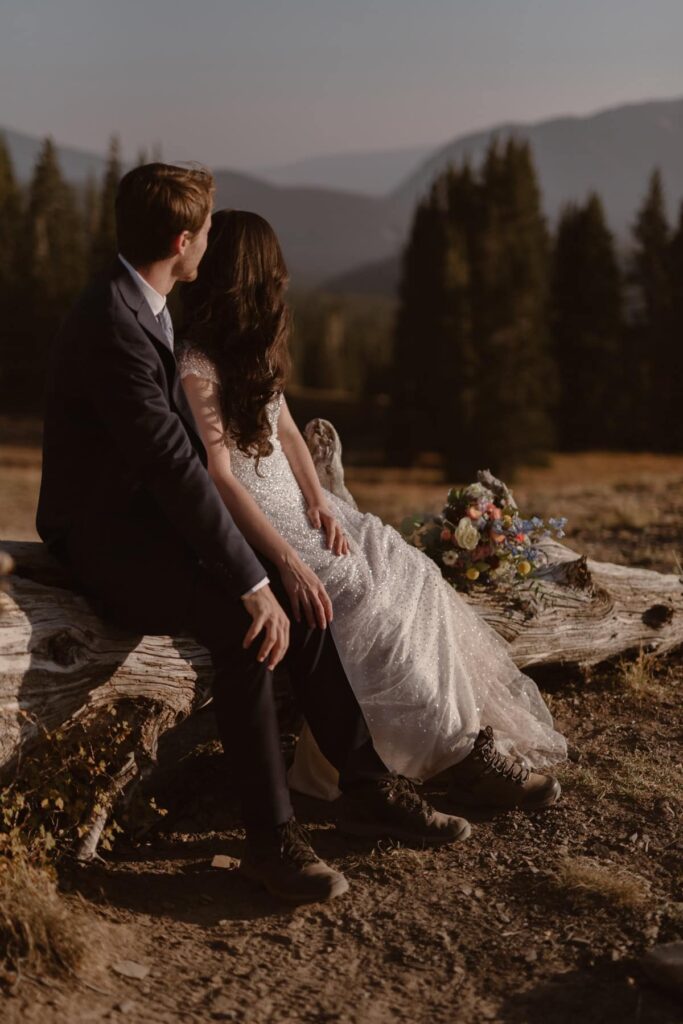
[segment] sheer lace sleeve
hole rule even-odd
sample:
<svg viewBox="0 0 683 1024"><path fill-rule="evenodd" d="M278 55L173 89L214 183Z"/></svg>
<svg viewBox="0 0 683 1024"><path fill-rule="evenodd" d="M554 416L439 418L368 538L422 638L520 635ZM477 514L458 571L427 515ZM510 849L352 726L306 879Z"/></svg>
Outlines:
<svg viewBox="0 0 683 1024"><path fill-rule="evenodd" d="M178 356L178 371L181 378L192 375L211 381L213 383L218 383L218 376L214 363L206 356L196 349L189 346L184 346Z"/></svg>

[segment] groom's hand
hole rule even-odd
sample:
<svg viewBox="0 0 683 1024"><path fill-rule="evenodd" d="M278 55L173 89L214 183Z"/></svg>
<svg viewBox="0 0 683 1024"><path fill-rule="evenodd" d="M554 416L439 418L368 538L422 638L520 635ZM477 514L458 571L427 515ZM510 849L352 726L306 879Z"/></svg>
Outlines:
<svg viewBox="0 0 683 1024"><path fill-rule="evenodd" d="M262 587L254 593L241 598L253 621L243 640L243 648L248 649L259 634L265 630L265 636L257 657L260 662L268 660L268 669L273 670L284 656L289 646L290 624L289 619L268 585Z"/></svg>

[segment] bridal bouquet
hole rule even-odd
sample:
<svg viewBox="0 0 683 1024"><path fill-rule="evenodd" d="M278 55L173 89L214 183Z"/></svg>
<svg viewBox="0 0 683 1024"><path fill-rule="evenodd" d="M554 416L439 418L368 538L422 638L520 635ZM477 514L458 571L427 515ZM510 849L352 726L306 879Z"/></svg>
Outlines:
<svg viewBox="0 0 683 1024"><path fill-rule="evenodd" d="M521 581L544 562L544 557L538 546L539 542L549 537L562 538L567 520L563 517L548 519L547 523L539 517L523 518L506 489L496 492L479 483L474 483L463 489L450 489L442 515L429 518L415 516L406 518L401 525L401 531L406 541L421 550L438 565L446 579L457 589L467 589L473 582L487 583L504 579Z"/></svg>

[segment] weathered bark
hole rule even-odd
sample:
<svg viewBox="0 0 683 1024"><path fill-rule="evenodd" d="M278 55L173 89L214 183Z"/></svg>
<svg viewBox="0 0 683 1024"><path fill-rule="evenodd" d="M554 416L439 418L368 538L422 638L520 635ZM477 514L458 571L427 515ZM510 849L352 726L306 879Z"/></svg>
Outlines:
<svg viewBox="0 0 683 1024"><path fill-rule="evenodd" d="M211 668L207 652L188 637L132 636L98 619L63 569L51 559L41 544L0 541L0 546L14 562L7 589L0 596L0 775L10 775L22 752L37 745L44 731L94 719L113 703L133 700L137 716L129 758L113 777L103 811L90 813L79 853L84 860L96 855L97 843L112 803L155 761L159 737L207 698ZM569 665L589 666L640 647L665 652L683 644L683 582L678 576L587 560L556 541L544 544L549 564L529 583L507 590L476 588L466 598L478 608L486 620L511 644L511 654L518 665L529 670L565 669ZM322 483L347 501L337 433L328 421L313 421L305 432Z"/></svg>

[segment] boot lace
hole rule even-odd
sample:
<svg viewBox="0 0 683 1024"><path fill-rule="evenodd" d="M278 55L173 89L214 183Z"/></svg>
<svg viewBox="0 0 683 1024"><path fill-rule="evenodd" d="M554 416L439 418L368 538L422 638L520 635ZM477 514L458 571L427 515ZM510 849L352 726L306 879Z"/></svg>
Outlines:
<svg viewBox="0 0 683 1024"><path fill-rule="evenodd" d="M302 866L316 862L318 858L310 844L306 830L293 818L278 827L279 843L280 854L283 859L287 859L297 866Z"/></svg>
<svg viewBox="0 0 683 1024"><path fill-rule="evenodd" d="M493 733L491 726L487 726L484 731L486 738L475 750L475 754L484 763L486 773L493 772L517 784L522 785L529 779L530 770L518 762L512 761L506 757L496 748Z"/></svg>
<svg viewBox="0 0 683 1024"><path fill-rule="evenodd" d="M394 805L409 813L416 812L426 820L429 818L432 810L425 800L420 796L411 780L404 776L398 775L381 780L380 786L384 791L389 801Z"/></svg>

